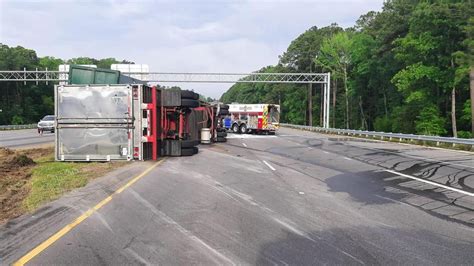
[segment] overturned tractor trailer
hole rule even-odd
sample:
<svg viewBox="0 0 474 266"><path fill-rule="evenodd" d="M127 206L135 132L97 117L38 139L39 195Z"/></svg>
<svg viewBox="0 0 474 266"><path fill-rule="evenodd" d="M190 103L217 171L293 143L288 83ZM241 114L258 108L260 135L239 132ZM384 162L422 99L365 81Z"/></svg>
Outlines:
<svg viewBox="0 0 474 266"><path fill-rule="evenodd" d="M140 84L122 84L100 85L55 85L55 103L56 131L55 148L56 160L63 161L99 161L122 160L155 160L161 156L189 156L197 153L201 134L200 129L205 128L209 131L211 140L216 140L216 129L214 108L199 101L199 95L191 91L167 90Z"/></svg>

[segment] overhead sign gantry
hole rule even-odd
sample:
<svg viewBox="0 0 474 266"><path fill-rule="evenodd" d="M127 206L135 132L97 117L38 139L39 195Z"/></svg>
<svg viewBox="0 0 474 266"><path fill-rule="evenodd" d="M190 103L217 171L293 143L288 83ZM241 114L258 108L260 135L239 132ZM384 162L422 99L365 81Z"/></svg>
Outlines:
<svg viewBox="0 0 474 266"><path fill-rule="evenodd" d="M121 72L122 75L131 76L149 83L242 83L270 83L293 84L322 84L323 96L323 127L329 128L330 96L330 73L260 73L256 72L252 73L199 73L163 72ZM38 70L24 70L14 71L0 71L0 81L38 82L63 82L67 81L67 76L68 72L60 71Z"/></svg>

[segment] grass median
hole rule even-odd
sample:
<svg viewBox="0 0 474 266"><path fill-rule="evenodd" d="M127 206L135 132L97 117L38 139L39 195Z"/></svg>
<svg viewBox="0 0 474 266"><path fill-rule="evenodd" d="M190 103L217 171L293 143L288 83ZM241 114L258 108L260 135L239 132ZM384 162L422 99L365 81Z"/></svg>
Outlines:
<svg viewBox="0 0 474 266"><path fill-rule="evenodd" d="M58 198L65 193L77 188L85 186L92 179L102 176L108 172L126 164L126 162L111 162L107 163L97 162L58 162L54 161L53 148L44 148L15 151L1 148L0 153L0 223L3 223L26 212L32 212L42 205L53 200Z"/></svg>

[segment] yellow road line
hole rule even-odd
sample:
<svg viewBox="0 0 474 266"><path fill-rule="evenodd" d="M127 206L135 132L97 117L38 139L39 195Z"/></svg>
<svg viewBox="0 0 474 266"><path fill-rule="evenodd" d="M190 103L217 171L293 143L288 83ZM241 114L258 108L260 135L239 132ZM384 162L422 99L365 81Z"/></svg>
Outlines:
<svg viewBox="0 0 474 266"><path fill-rule="evenodd" d="M107 197L92 208L87 211L78 217L71 223L67 225L53 235L30 251L13 264L15 266L19 265L23 265L27 263L36 256L46 249L55 242L65 235L71 230L93 214L96 210L97 211L108 203L113 199L114 195L118 194L122 192L151 171L151 170L164 161L164 159L154 164L147 169L139 175L135 177L118 189L111 195Z"/></svg>

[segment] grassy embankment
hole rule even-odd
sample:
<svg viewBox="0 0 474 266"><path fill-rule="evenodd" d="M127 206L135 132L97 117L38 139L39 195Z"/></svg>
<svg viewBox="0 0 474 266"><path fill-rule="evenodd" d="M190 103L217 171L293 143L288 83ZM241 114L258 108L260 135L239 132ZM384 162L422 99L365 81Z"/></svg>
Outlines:
<svg viewBox="0 0 474 266"><path fill-rule="evenodd" d="M16 151L0 148L0 223L6 222L7 220L18 216L24 213L33 211L42 205L48 202L58 198L63 194L77 188L85 186L89 181L125 164L124 162L99 163L99 162L80 163L68 162L58 162L54 161L53 148L46 148L32 149Z"/></svg>

